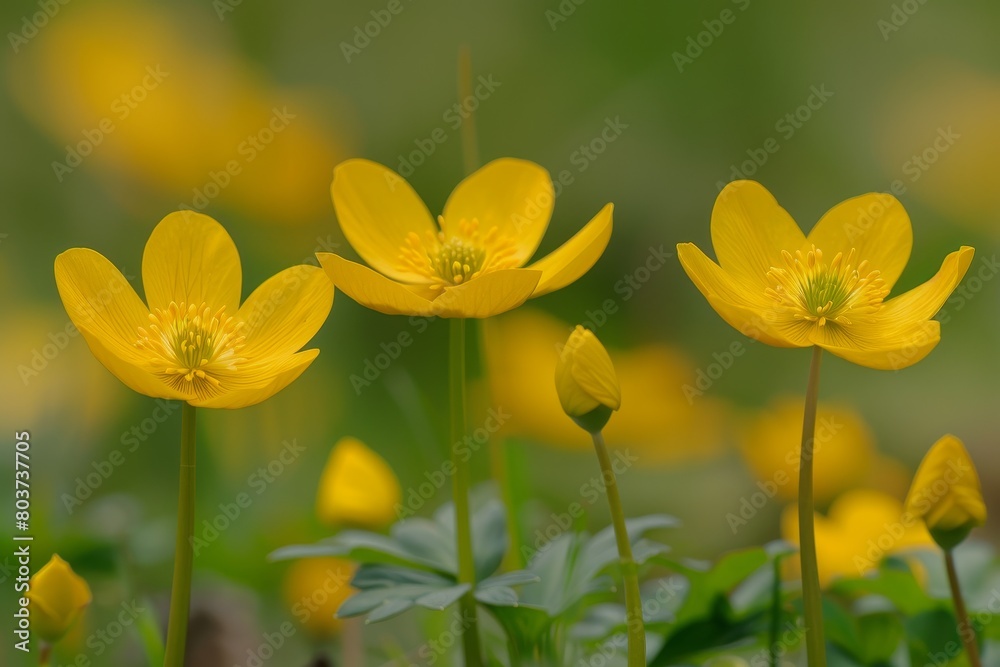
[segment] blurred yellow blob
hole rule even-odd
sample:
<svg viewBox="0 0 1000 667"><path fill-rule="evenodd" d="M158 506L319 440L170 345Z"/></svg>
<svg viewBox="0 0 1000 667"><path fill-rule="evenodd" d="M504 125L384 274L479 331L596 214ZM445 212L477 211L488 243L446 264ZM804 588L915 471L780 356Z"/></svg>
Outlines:
<svg viewBox="0 0 1000 667"><path fill-rule="evenodd" d="M292 615L310 635L317 639L328 639L340 631L341 621L334 616L342 603L356 591L349 585L356 568L352 562L334 558L308 558L292 562L285 575L283 587L283 596Z"/></svg>
<svg viewBox="0 0 1000 667"><path fill-rule="evenodd" d="M986 507L983 499L980 481L974 464L963 444L957 437L949 434L944 436L932 446L919 466L906 500L906 510L925 523L937 543L944 549L951 549L965 539L970 531L986 522Z"/></svg>
<svg viewBox="0 0 1000 667"><path fill-rule="evenodd" d="M645 465L711 458L722 450L730 423L728 406L709 396L696 397L691 403L684 395L683 386L695 377L695 368L678 350L662 344L642 346L625 351L609 350L624 400L614 418L608 422L603 434L610 447L631 447ZM518 311L487 321L487 350L491 400L513 416L504 426L504 433L557 447L589 452L593 448L590 440L572 421L561 417L562 408L552 379L559 356L571 327L542 312L521 307Z"/></svg>
<svg viewBox="0 0 1000 667"><path fill-rule="evenodd" d="M869 478L877 459L873 437L861 416L849 407L820 403L818 410L814 451L814 498L821 506L845 490L859 485ZM773 401L769 407L759 412L744 429L740 442L740 450L747 464L757 479L763 482L775 482L776 495L785 500L797 499L798 488L799 454L804 406L802 398L782 398Z"/></svg>
<svg viewBox="0 0 1000 667"><path fill-rule="evenodd" d="M306 91L283 91L258 72L236 52L222 25L188 16L170 5L108 2L69 5L28 44L23 46L8 70L14 98L30 118L63 147L62 156L52 162L53 178L60 183L83 176L77 169L95 174L128 205L141 190L167 200L171 208L187 207L196 210L231 208L253 219L289 223L305 222L327 214L326 192L332 167L350 150L341 137L330 133L330 114L314 102Z"/></svg>
<svg viewBox="0 0 1000 667"><path fill-rule="evenodd" d="M885 189L893 188L894 193L915 197L930 205L950 221L956 221L988 231L995 230L997 217L1000 212L995 194L1000 186L1000 172L996 168L996 157L1000 150L1000 77L976 71L958 62L921 62L909 76L901 77L896 84L886 90L886 101L878 106L885 111L872 135L879 138L880 159L889 179Z"/></svg>
<svg viewBox="0 0 1000 667"><path fill-rule="evenodd" d="M621 392L614 366L607 351L594 334L583 326L577 325L561 350L555 372L557 394L563 409L576 423L590 432L600 431L613 413L621 407Z"/></svg>
<svg viewBox="0 0 1000 667"><path fill-rule="evenodd" d="M814 519L820 583L824 588L838 577L857 577L875 569L885 556L915 547L932 545L933 541L921 522L914 516L904 511L903 504L897 499L878 491L867 489L855 489L840 496L834 501L826 515L816 513ZM781 521L782 538L798 545L798 513L795 505L789 505L784 512ZM785 573L791 578L798 577L798 559L791 558L784 561L789 565Z"/></svg>
<svg viewBox="0 0 1000 667"><path fill-rule="evenodd" d="M317 517L324 523L332 527L348 525L378 530L393 522L396 517L396 507L401 501L402 492L396 475L384 459L356 438L344 437L334 446L321 476L316 505Z"/></svg>
<svg viewBox="0 0 1000 667"><path fill-rule="evenodd" d="M29 591L26 595L30 602L31 628L34 634L45 642L52 643L59 641L74 625L92 601L92 594L86 581L77 575L66 561L54 553L48 563L32 576L29 583Z"/></svg>

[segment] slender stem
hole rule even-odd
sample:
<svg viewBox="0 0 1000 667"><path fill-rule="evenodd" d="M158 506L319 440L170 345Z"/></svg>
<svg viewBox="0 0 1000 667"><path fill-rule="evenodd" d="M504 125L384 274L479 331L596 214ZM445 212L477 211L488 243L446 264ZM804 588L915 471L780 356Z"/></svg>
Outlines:
<svg viewBox="0 0 1000 667"><path fill-rule="evenodd" d="M781 558L776 556L773 563L772 604L769 634L769 664L773 667L777 667L778 663L778 638L780 627L782 613L781 592Z"/></svg>
<svg viewBox="0 0 1000 667"><path fill-rule="evenodd" d="M175 548L175 558L164 665L168 667L182 667L184 663L190 601L193 563L193 541L195 506L196 441L195 435L196 412L194 407L185 402L182 406L182 425L178 515Z"/></svg>
<svg viewBox="0 0 1000 667"><path fill-rule="evenodd" d="M969 619L961 591L952 550L947 548L944 552L947 573L952 595L956 618L958 622L958 633L962 640L966 650L971 667L981 667L975 631Z"/></svg>
<svg viewBox="0 0 1000 667"><path fill-rule="evenodd" d="M39 646L39 667L48 667L50 664L52 650L52 646L46 642L41 642Z"/></svg>
<svg viewBox="0 0 1000 667"><path fill-rule="evenodd" d="M343 621L341 637L341 664L345 667L363 667L364 663L364 646L362 632L363 626L360 618L348 618Z"/></svg>
<svg viewBox="0 0 1000 667"><path fill-rule="evenodd" d="M478 168L479 162L476 126L474 113L469 113L461 125L461 141L463 153L463 161L466 175L470 174ZM459 103L464 105L464 101L473 97L471 51L467 44L460 48L459 59L458 88L459 96Z"/></svg>
<svg viewBox="0 0 1000 667"><path fill-rule="evenodd" d="M800 457L798 512L801 569L806 636L807 660L810 667L825 667L826 663L821 594L819 581L814 526L813 478L813 456L821 358L822 348L814 345L806 394Z"/></svg>
<svg viewBox="0 0 1000 667"><path fill-rule="evenodd" d="M602 433L598 432L591 433L607 491L607 496L622 569L625 593L627 632L628 640L628 667L646 667L646 658L645 634L642 613L642 605L639 588L637 567L633 558L615 473L608 453Z"/></svg>
<svg viewBox="0 0 1000 667"><path fill-rule="evenodd" d="M459 582L475 586L475 570L472 547L469 499L470 475L468 449L459 446L466 435L465 406L466 353L465 348L465 319L454 318L450 320L450 368L451 458L454 472L452 476L453 498L455 513ZM477 605L471 588L460 600L460 608L465 629L462 635L466 667L480 667L482 659L478 633Z"/></svg>

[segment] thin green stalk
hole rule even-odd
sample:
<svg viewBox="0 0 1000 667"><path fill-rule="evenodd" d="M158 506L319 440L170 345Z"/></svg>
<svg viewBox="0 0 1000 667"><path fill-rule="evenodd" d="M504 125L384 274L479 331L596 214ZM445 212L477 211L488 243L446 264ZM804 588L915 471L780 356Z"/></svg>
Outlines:
<svg viewBox="0 0 1000 667"><path fill-rule="evenodd" d="M615 474L602 433L599 431L592 433L593 440L605 483L607 496L623 574L625 595L628 648L628 667L646 667L646 657L645 634L637 568L632 553Z"/></svg>
<svg viewBox="0 0 1000 667"><path fill-rule="evenodd" d="M465 319L453 317L450 321L450 349L449 372L450 380L451 458L453 466L452 487L455 512L459 583L465 583L475 588L475 570L472 547L469 499L470 476L469 461L465 454L469 450L457 446L466 435L465 408L466 353L465 348ZM469 590L460 600L460 608L465 629L462 633L466 667L481 667L482 655L479 641L477 608L473 590Z"/></svg>
<svg viewBox="0 0 1000 667"><path fill-rule="evenodd" d="M981 661L979 656L975 630L970 622L961 591L952 549L944 550L945 561L947 573L952 595L956 618L958 622L958 633L961 637L966 650L971 667L981 667Z"/></svg>
<svg viewBox="0 0 1000 667"><path fill-rule="evenodd" d="M182 667L184 663L190 601L193 564L193 551L192 540L194 531L196 460L196 409L186 402L182 404L182 418L181 451L177 529L175 545L175 557L164 667Z"/></svg>
<svg viewBox="0 0 1000 667"><path fill-rule="evenodd" d="M826 662L821 593L818 571L814 526L813 469L815 429L822 348L814 345L806 394L800 457L798 511L800 554L807 655L807 661L810 667L825 667Z"/></svg>
<svg viewBox="0 0 1000 667"><path fill-rule="evenodd" d="M782 613L781 590L781 557L775 557L773 562L772 603L769 636L769 664L773 667L777 667L778 663L778 639Z"/></svg>
<svg viewBox="0 0 1000 667"><path fill-rule="evenodd" d="M39 667L49 667L52 650L52 646L46 642L41 642L39 649Z"/></svg>

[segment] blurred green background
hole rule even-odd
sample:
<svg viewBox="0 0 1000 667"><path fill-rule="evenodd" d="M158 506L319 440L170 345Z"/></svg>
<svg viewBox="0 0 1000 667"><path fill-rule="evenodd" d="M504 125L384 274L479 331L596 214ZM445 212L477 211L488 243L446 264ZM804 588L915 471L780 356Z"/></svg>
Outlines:
<svg viewBox="0 0 1000 667"><path fill-rule="evenodd" d="M854 409L869 426L872 447L894 462L895 481L874 483L901 498L912 470L928 447L947 431L964 439L979 466L988 502L996 501L1000 295L996 258L1000 213L1000 48L997 3L873 2L846 6L749 0L620 4L598 0L474 3L411 0L331 3L121 2L4 3L0 16L7 37L0 105L6 147L0 160L3 399L0 409L6 429L31 431L35 568L57 550L90 580L97 600L58 665L84 654L96 664L138 664L134 638L122 639L98 654L86 638L114 617L122 601L140 597L164 603L171 570L180 411L156 423L156 401L130 392L98 364L79 337L69 337L52 275L53 258L68 247L94 247L130 277L139 275L142 247L156 221L185 204L218 218L238 244L244 268L244 295L274 272L326 250L356 257L341 235L328 194L332 168L345 157L363 156L401 171L436 212L463 175L460 124L474 105L481 161L509 155L537 161L563 182L542 253L566 240L608 201L615 202L615 232L604 258L577 284L527 305L570 323L590 323L623 364L642 370L636 349L654 349L670 358L636 385L650 389L623 399L645 403L637 420L663 432L624 429L613 445L634 447L640 462L622 480L628 513L675 513L685 524L668 537L679 553L701 558L778 537L782 502L770 502L736 535L725 518L759 481L744 460L747 424L777 396L802 394L809 352L777 349L747 341L715 315L672 257L658 270L636 274L654 251L687 240L709 249L709 214L720 187L734 177L759 179L806 230L831 206L853 195L896 188L914 224L914 251L895 293L929 279L947 253L966 243L978 249L966 281L944 309L941 343L926 361L900 372L875 372L827 356L820 398ZM379 315L339 294L328 322L313 343L323 354L299 381L267 403L238 412L202 411L199 427L199 523L233 500L290 440L306 448L196 561L196 600L216 620L232 665L291 615L279 596L286 565L266 563L265 556L280 545L316 540L330 533L313 515L317 483L330 448L343 434L359 437L392 464L405 493L440 465L445 449L446 327ZM523 415L511 410L527 534L575 499L597 469L582 432L552 446L543 422L570 425L562 414ZM526 376L507 377L495 396L548 395L555 350ZM498 322L496 375L509 374L529 329L505 316ZM415 340L361 392L352 381L403 330ZM70 513L65 499L117 449L125 460ZM691 405L683 392L740 340L746 349ZM416 645L412 622L366 628L366 641ZM457 110L458 53L470 47L476 98ZM303 664L311 647L297 633L282 664ZM591 527L606 525L603 502L588 510ZM14 458L8 446L0 465L7 490ZM855 486L881 477L858 462ZM6 615L13 575L0 570ZM477 480L489 478L489 455L477 457ZM0 663L22 664L4 641ZM422 511L447 500L442 489ZM990 540L995 522L978 533Z"/></svg>

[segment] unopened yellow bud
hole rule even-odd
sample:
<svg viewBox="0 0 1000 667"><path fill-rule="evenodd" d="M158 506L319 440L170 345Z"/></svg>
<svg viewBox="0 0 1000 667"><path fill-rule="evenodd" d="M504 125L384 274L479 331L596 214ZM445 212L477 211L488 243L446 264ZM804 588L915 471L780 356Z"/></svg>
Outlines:
<svg viewBox="0 0 1000 667"><path fill-rule="evenodd" d="M92 594L86 581L77 575L66 561L54 554L48 563L35 573L29 581L29 590L26 596L29 600L33 633L44 641L50 643L55 643L69 631L83 613L92 600Z"/></svg>
<svg viewBox="0 0 1000 667"><path fill-rule="evenodd" d="M620 409L621 395L617 376L609 354L591 330L578 325L574 330L560 353L555 375L557 393L563 410L580 426L591 433L600 431L607 422L612 412Z"/></svg>
<svg viewBox="0 0 1000 667"><path fill-rule="evenodd" d="M396 518L396 507L400 502L402 493L398 479L384 459L356 438L344 436L333 448L320 479L316 509L319 520L331 526L351 525L372 529L382 529Z"/></svg>

